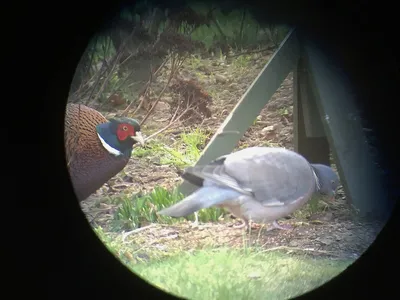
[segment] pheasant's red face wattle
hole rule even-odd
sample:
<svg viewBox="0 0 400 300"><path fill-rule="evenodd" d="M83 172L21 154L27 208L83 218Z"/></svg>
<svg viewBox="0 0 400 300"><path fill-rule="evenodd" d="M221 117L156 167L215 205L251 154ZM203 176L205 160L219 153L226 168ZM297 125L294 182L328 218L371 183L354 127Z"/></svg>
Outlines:
<svg viewBox="0 0 400 300"><path fill-rule="evenodd" d="M129 124L123 123L118 125L117 132L118 139L121 141L125 141L128 137L133 136L135 136L135 130L133 126Z"/></svg>

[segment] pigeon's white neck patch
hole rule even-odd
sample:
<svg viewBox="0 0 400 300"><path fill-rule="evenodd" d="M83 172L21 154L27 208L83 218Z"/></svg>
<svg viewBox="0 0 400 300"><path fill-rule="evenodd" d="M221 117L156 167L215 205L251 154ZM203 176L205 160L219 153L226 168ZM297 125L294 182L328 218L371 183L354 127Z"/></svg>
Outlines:
<svg viewBox="0 0 400 300"><path fill-rule="evenodd" d="M313 167L311 168L316 182L317 190L319 191L321 189L321 185L320 180L317 175Z"/></svg>
<svg viewBox="0 0 400 300"><path fill-rule="evenodd" d="M123 154L118 150L112 147L108 144L105 141L97 132L97 134L103 146L109 153L114 155L115 156L119 156Z"/></svg>

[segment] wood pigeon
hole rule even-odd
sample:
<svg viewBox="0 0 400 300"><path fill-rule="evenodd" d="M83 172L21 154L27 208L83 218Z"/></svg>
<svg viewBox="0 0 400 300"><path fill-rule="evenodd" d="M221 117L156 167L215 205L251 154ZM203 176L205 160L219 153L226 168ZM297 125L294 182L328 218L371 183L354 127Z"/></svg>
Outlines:
<svg viewBox="0 0 400 300"><path fill-rule="evenodd" d="M243 220L244 224L238 227L249 227L249 220L258 223L273 223L274 228L287 229L276 222L279 218L285 217L301 207L316 193L334 198L335 192L339 184L339 179L336 173L328 166L320 164L310 164L304 157L297 153L284 148L266 147L250 147L218 158L210 163L203 166L196 166L187 168L182 176L186 180L200 188L186 198L175 204L160 211L159 214L174 217L184 217L201 209L215 206L224 208Z"/></svg>

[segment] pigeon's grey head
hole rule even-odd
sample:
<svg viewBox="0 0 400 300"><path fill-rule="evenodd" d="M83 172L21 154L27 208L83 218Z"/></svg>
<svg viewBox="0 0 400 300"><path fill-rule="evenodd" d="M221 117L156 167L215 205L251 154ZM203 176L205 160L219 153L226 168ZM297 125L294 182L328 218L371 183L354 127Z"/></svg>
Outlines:
<svg viewBox="0 0 400 300"><path fill-rule="evenodd" d="M330 196L332 199L335 195L336 190L340 182L339 181L338 175L333 171L331 167L325 165L319 164L313 164L311 165L317 177L317 192L321 194L321 195L325 195Z"/></svg>

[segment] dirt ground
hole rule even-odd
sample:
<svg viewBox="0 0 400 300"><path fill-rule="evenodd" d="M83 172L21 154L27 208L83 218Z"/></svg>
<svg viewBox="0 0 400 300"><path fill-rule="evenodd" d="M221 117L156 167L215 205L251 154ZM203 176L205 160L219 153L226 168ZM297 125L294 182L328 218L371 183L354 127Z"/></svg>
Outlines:
<svg viewBox="0 0 400 300"><path fill-rule="evenodd" d="M318 256L322 255L334 258L357 258L373 242L380 229L378 224L352 220L354 214L346 202L344 192L339 190L334 203L329 203L325 211L302 220L292 218L278 221L282 223L289 223L293 225L293 230L274 230L266 232L254 230L248 243L259 245L266 249L275 249L279 247L288 251L301 251ZM247 71L239 75L229 72L229 63L222 64L210 58L203 62L206 66L196 70L184 68L182 74L197 79L204 89L216 96L211 107L212 117L203 121L201 127L214 133L262 69L271 54L261 54L254 57ZM158 165L146 159L131 159L125 170L113 178L95 194L81 204L90 221L95 216L97 225L106 226L111 219L115 208L111 204L97 205L106 196L126 193L149 192L156 186L173 187L181 182L178 169L168 166ZM208 245L217 245L244 246L243 230L230 227L236 221L226 217L220 223L202 224L194 229L189 222L172 226L154 225L134 235L143 237L143 241L150 247L180 247L187 250ZM246 147L259 145L282 146L293 150L293 74L290 73L257 118L257 122L249 128L245 135L240 141L238 146ZM168 105L162 101L146 125L153 130L162 128L170 115ZM179 126L167 134L178 135L184 128ZM140 120L146 111L142 110L134 116ZM216 81L206 74L211 73L219 75ZM200 71L203 75L200 80L197 75ZM170 93L164 97L174 97ZM115 110L110 114L115 114L119 110Z"/></svg>

